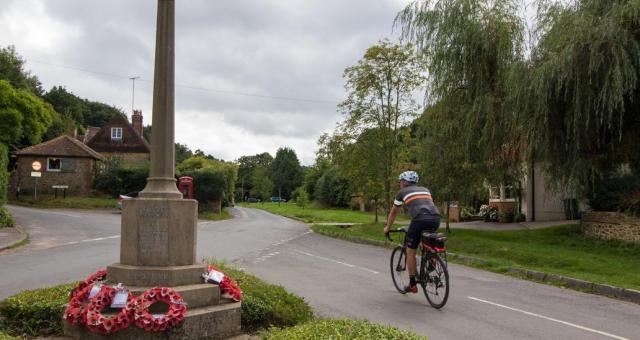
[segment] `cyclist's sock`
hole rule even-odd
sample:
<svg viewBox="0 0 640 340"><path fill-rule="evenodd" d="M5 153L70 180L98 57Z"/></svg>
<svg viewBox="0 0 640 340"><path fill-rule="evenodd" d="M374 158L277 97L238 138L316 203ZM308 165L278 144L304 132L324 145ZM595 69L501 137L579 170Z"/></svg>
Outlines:
<svg viewBox="0 0 640 340"><path fill-rule="evenodd" d="M411 276L409 277L410 281L410 285L412 286L415 286L416 284L416 280L415 276Z"/></svg>

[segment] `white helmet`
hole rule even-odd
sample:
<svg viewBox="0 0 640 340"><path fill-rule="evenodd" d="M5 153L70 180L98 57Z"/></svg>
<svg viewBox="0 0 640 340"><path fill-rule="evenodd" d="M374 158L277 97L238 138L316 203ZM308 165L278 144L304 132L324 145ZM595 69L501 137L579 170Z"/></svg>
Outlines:
<svg viewBox="0 0 640 340"><path fill-rule="evenodd" d="M402 173L401 173L398 179L413 183L417 183L419 180L419 175L414 171L406 171Z"/></svg>

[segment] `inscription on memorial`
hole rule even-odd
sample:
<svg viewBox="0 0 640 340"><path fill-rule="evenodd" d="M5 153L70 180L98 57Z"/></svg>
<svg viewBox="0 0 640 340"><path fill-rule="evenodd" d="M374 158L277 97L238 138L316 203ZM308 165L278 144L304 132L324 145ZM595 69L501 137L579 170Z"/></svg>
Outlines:
<svg viewBox="0 0 640 340"><path fill-rule="evenodd" d="M155 265L163 265L167 263L169 255L168 249L169 239L169 235L167 227L167 209L163 206L148 206L141 208L139 213L142 218L139 219L138 236L138 246L140 259L144 264Z"/></svg>

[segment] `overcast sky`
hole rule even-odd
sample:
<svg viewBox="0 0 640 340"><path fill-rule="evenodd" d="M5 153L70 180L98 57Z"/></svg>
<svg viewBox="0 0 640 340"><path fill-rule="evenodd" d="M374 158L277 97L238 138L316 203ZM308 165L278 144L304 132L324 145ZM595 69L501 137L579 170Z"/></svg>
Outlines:
<svg viewBox="0 0 640 340"><path fill-rule="evenodd" d="M343 70L361 58L367 47L386 37L393 38L392 23L397 12L411 1L405 0L176 0L176 141L227 160L266 151L274 154L279 146L293 147L304 165L313 163L317 139L321 133L330 131L342 117L336 110L336 104L345 98L342 75ZM156 8L156 0L4 0L0 10L0 46L14 45L27 62L27 66L42 82L46 90L59 84L81 97L108 103L131 113L132 85L128 77L139 76L135 84L135 109L143 109L145 124L151 123L152 89Z"/></svg>

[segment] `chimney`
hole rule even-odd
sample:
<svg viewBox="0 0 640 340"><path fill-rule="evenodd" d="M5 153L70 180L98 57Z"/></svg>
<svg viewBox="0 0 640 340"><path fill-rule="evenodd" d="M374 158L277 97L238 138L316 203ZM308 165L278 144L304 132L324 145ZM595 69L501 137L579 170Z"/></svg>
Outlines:
<svg viewBox="0 0 640 340"><path fill-rule="evenodd" d="M135 131L141 136L143 136L143 120L142 111L140 110L135 110L133 111L132 120L132 125Z"/></svg>

